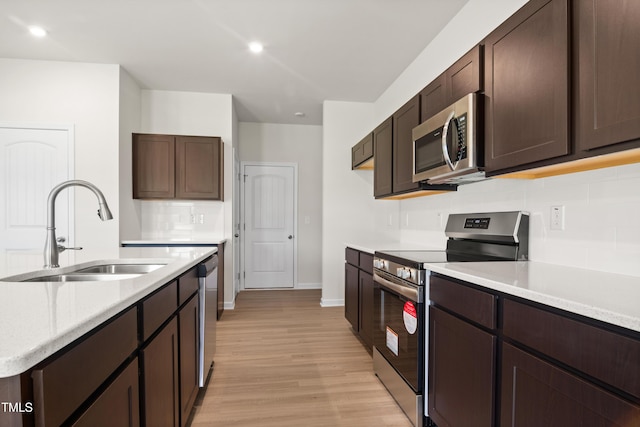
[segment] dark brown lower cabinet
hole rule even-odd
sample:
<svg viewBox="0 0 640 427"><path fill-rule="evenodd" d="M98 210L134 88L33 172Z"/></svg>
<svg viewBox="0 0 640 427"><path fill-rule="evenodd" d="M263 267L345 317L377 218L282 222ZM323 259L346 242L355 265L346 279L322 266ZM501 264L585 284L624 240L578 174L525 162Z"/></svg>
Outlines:
<svg viewBox="0 0 640 427"><path fill-rule="evenodd" d="M505 427L623 427L640 426L640 337L638 333L537 303L507 295L469 283L434 274L430 280L428 404L429 415L438 427L494 426Z"/></svg>
<svg viewBox="0 0 640 427"><path fill-rule="evenodd" d="M135 307L128 310L92 333L77 344L55 355L32 371L31 376L33 383L33 406L36 426L54 426L64 424L94 394L100 389L103 385L136 350L137 344L137 330L136 326L138 311Z"/></svg>
<svg viewBox="0 0 640 427"><path fill-rule="evenodd" d="M495 371L496 355L496 340L495 336L436 307L430 305L429 360L428 395L429 415L439 427L454 426L494 426Z"/></svg>
<svg viewBox="0 0 640 427"><path fill-rule="evenodd" d="M521 427L612 426L627 427L640 425L640 407L631 403L553 365L506 343L503 343L502 364L501 427Z"/></svg>
<svg viewBox="0 0 640 427"><path fill-rule="evenodd" d="M170 426L175 427L180 426L178 349L179 343L177 317L174 317L141 351L143 367L143 425L158 427Z"/></svg>
<svg viewBox="0 0 640 427"><path fill-rule="evenodd" d="M359 272L358 268L348 263L345 263L345 317L349 322L355 331L359 332L359 282L358 278L359 276Z"/></svg>
<svg viewBox="0 0 640 427"><path fill-rule="evenodd" d="M373 318L374 304L373 275L361 270L359 273L359 317L360 335L365 344L371 349L373 346Z"/></svg>
<svg viewBox="0 0 640 427"><path fill-rule="evenodd" d="M178 316L180 340L180 386L181 426L185 426L199 390L198 381L198 354L199 310L198 297L196 294L179 312Z"/></svg>
<svg viewBox="0 0 640 427"><path fill-rule="evenodd" d="M125 369L105 390L77 420L72 426L75 427L109 427L113 426L130 427L136 427L140 426L139 399L138 360L136 357Z"/></svg>
<svg viewBox="0 0 640 427"><path fill-rule="evenodd" d="M345 253L345 317L351 324L353 329L358 335L370 353L373 348L373 313L374 307L373 258L372 254L347 247Z"/></svg>

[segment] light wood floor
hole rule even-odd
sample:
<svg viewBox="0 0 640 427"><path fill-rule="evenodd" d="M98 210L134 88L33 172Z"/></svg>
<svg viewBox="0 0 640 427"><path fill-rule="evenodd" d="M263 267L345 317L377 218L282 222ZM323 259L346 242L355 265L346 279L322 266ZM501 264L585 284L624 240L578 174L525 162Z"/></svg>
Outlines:
<svg viewBox="0 0 640 427"><path fill-rule="evenodd" d="M203 401L196 408L192 426L248 426L272 427L295 426L315 427L350 426L387 426L410 427L410 423L373 372L371 357L353 333L344 317L344 307L320 308L320 290L287 290L283 291L247 291L239 293L235 310L226 310L217 328L217 347L213 374Z"/></svg>

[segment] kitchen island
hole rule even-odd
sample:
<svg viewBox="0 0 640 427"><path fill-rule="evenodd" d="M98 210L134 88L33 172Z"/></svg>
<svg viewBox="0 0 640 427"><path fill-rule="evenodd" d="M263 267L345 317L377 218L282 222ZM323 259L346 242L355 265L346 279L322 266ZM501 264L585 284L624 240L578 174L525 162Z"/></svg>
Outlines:
<svg viewBox="0 0 640 427"><path fill-rule="evenodd" d="M138 419L133 425L152 424L152 414L163 414L162 408L167 407L177 424L185 425L188 415L177 396L187 394L182 380L190 379L192 374L180 374L187 367L177 364L179 350L184 354L198 347L193 329L197 323L198 306L196 265L218 252L216 247L202 248L123 248L83 251L76 253L64 252L60 258L60 268L48 270L47 274L67 273L78 268L110 263L164 264L154 271L122 280L80 282L21 282L41 275L42 256L36 252L7 252L0 255L0 364L0 401L7 402L0 412L0 426L51 425L71 420L79 425L92 425L92 413L111 413L117 419L118 409L123 409L125 418ZM158 399L162 404L145 412L145 407L154 403L148 398L140 407L143 413L137 414L139 385L141 396L163 386L152 383L158 376L147 372L159 359L158 372L169 372L169 382L179 388L169 390L176 401L167 405L166 400ZM100 402L125 394L130 397L125 408L117 408ZM63 378L64 367L72 367L72 377ZM67 397L73 402L58 402L55 394ZM103 371L89 385L96 371ZM163 353L167 348L171 353L166 358ZM142 377L138 385L138 366ZM193 336L189 342L179 339ZM56 382L65 387L56 390Z"/></svg>

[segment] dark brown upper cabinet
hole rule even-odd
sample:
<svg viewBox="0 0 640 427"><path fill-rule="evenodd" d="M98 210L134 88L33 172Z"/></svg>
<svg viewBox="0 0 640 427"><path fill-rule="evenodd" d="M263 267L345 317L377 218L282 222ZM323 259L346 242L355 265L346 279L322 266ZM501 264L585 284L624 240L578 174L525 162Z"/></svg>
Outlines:
<svg viewBox="0 0 640 427"><path fill-rule="evenodd" d="M573 46L575 58L574 80L575 84L574 98L576 143L580 150L589 150L638 139L640 135L640 73L640 1L618 1L590 0L573 2L574 42Z"/></svg>
<svg viewBox="0 0 640 427"><path fill-rule="evenodd" d="M393 115L393 174L392 187L394 193L401 193L419 189L419 184L412 181L413 169L413 144L412 129L420 124L420 100L417 94L397 111Z"/></svg>
<svg viewBox="0 0 640 427"><path fill-rule="evenodd" d="M352 147L352 170L359 169L373 169L374 165L374 150L373 133L369 133L358 143Z"/></svg>
<svg viewBox="0 0 640 427"><path fill-rule="evenodd" d="M485 40L484 54L485 124L485 166L488 174L522 165L566 155L570 153L569 117L569 13L567 0L531 0L489 35Z"/></svg>
<svg viewBox="0 0 640 427"><path fill-rule="evenodd" d="M421 113L421 123L443 110L447 104L446 100L445 77L444 73L443 73L430 83L420 92L421 104L422 108Z"/></svg>
<svg viewBox="0 0 640 427"><path fill-rule="evenodd" d="M464 55L420 92L421 111L420 124L441 111L449 105L468 94L481 91L483 82L482 78L483 64L483 46L477 45Z"/></svg>
<svg viewBox="0 0 640 427"><path fill-rule="evenodd" d="M144 134L133 134L133 197L139 199L184 199L223 200L223 143L219 137L184 136Z"/></svg>
<svg viewBox="0 0 640 427"><path fill-rule="evenodd" d="M223 145L220 138L212 137L176 137L176 198L183 199L200 199L223 200Z"/></svg>
<svg viewBox="0 0 640 427"><path fill-rule="evenodd" d="M393 122L392 117L390 117L373 130L374 150L375 165L374 170L374 197L378 198L392 195L393 190L392 186L393 174L392 170L393 160Z"/></svg>
<svg viewBox="0 0 640 427"><path fill-rule="evenodd" d="M133 198L173 198L175 194L175 137L166 135L133 134Z"/></svg>

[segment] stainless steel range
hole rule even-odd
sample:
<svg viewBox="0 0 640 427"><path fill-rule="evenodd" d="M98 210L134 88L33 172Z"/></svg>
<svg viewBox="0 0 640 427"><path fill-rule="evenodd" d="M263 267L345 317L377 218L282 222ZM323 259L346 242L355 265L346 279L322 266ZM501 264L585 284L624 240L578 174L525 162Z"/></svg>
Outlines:
<svg viewBox="0 0 640 427"><path fill-rule="evenodd" d="M453 214L449 216L445 232L448 239L445 251L376 251L374 258L374 338L373 363L376 374L415 426L421 427L428 416L424 402L426 393L428 325L429 278L428 263L482 261L512 261L528 259L529 214L522 212L505 212L462 214Z"/></svg>

